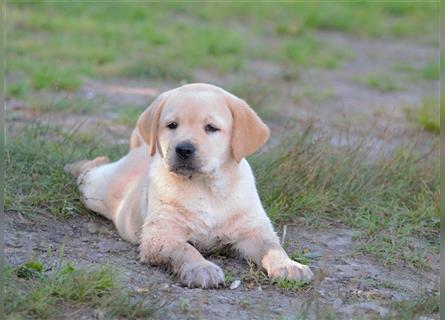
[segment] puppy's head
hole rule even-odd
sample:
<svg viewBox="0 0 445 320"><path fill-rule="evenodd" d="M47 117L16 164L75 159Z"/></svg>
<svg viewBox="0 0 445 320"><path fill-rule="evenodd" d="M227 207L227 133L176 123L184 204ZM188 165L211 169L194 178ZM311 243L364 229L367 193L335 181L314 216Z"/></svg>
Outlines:
<svg viewBox="0 0 445 320"><path fill-rule="evenodd" d="M269 129L249 106L242 100L218 87L206 84L190 84L164 93L158 97L140 117L137 124L139 132L148 145L151 157L158 151L164 163L172 173L191 177L196 174L215 174L223 164L234 160L238 163L245 157L253 153L265 143L269 136Z"/></svg>

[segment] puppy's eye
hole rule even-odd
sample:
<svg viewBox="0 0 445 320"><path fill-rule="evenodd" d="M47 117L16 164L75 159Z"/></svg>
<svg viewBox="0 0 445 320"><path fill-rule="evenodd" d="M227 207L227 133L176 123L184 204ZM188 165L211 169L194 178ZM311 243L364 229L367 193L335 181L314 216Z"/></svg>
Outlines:
<svg viewBox="0 0 445 320"><path fill-rule="evenodd" d="M176 129L178 126L179 125L175 122L172 122L168 124L167 127L168 128L172 130Z"/></svg>
<svg viewBox="0 0 445 320"><path fill-rule="evenodd" d="M205 130L207 133L211 133L215 132L220 131L220 129L215 127L216 126L210 125L212 124L208 124L205 126Z"/></svg>

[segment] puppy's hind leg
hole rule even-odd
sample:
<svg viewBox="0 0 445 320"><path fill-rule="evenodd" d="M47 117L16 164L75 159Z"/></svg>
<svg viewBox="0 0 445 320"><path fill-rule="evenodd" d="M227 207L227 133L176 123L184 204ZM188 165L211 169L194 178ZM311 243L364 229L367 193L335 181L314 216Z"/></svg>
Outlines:
<svg viewBox="0 0 445 320"><path fill-rule="evenodd" d="M108 166L109 160L107 157L98 157L93 160L82 160L69 164L64 167L65 172L77 177L77 184L81 195L80 200L89 209L101 214L110 219L113 219L105 200L106 198L106 189L103 185L107 183L106 179L101 178L100 174L97 176L97 171Z"/></svg>
<svg viewBox="0 0 445 320"><path fill-rule="evenodd" d="M74 176L74 177L78 177L86 171L88 170L104 164L109 163L110 160L106 157L104 156L100 156L102 157L98 157L93 160L81 160L74 162L75 163L65 165L64 170L65 172L70 174Z"/></svg>

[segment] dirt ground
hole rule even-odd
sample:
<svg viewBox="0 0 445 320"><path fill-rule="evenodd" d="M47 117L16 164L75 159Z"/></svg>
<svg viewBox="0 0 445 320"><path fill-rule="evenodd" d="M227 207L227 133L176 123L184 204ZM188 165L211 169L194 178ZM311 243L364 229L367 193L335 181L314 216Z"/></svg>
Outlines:
<svg viewBox="0 0 445 320"><path fill-rule="evenodd" d="M385 316L396 301L415 300L421 293L438 291L439 267L439 255L432 256L429 269L420 270L401 265L389 267L367 256L355 253L353 240L355 230L334 223L331 227L319 229L304 227L298 224L288 226L286 239L289 251L306 248L317 254L310 259L310 266L315 272L317 279L311 287L293 292L267 285L252 284L244 279L248 271L248 265L240 260L216 256L209 259L233 274L233 280L244 280L237 289L204 290L182 288L166 271L139 263L137 247L120 239L111 223L98 216L75 216L66 220L58 220L48 215L31 218L15 214L6 214L5 253L7 263L16 266L33 257L55 265L60 250L64 245L64 257L78 265L109 264L118 269L126 286L135 293L135 299L156 299L162 307L155 314L156 319L311 319L330 313L336 318L359 319ZM258 93L246 98L253 106L255 101L280 107L263 117L272 129L272 143L279 143L280 136L285 133L284 124L290 117L301 123L310 119L319 127L335 132L349 127L357 137L366 136L375 140L377 145L393 146L415 139L428 146L431 135L421 131L406 119L404 108L418 105L424 98L438 95L439 81L413 80L404 72L391 69L395 64L403 62L419 66L429 60L438 58L439 52L436 47L414 43L407 40L376 40L355 38L332 32L324 32L318 36L352 49L352 58L345 61L341 68L330 70L308 69L299 71L295 79L286 78L282 65L261 61L251 61L242 79L196 70L194 80L201 82L211 82L229 89L232 82L264 87L264 96ZM55 114L39 116L41 121L48 120L67 129L83 121L83 129L97 128L105 135L109 133L122 138L114 142L126 144L132 128L117 124L114 106L130 103L143 109L160 92L179 83L143 83L121 79L102 81L87 79L82 89L77 94L86 99L99 96L103 98L99 113L93 116L77 114ZM37 116L22 101L8 100L6 106L8 130L12 130ZM371 72L381 72L395 80L400 88L395 91L383 92L362 83L360 79ZM88 319L99 316L92 310L84 310L81 314L67 315L67 318ZM313 93L302 93L305 88L312 88ZM438 314L421 319L439 319ZM344 144L342 140L333 140L334 144Z"/></svg>

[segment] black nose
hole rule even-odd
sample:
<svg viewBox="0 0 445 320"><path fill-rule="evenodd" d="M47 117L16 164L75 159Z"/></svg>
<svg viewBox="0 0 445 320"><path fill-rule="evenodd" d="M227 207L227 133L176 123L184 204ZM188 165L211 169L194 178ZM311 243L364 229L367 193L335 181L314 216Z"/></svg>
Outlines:
<svg viewBox="0 0 445 320"><path fill-rule="evenodd" d="M181 143L177 145L175 150L177 155L180 159L184 160L188 159L194 155L196 149L195 148L191 143Z"/></svg>

